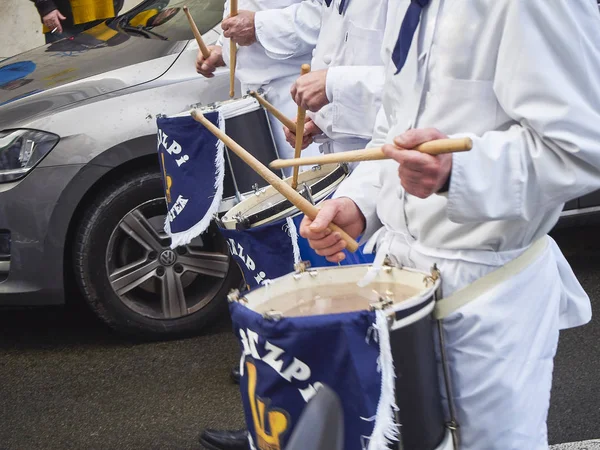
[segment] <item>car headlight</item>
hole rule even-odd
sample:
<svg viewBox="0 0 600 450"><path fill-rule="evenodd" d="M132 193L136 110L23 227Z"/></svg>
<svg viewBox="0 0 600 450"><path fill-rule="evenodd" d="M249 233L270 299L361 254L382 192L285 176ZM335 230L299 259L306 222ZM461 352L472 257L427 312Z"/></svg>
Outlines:
<svg viewBox="0 0 600 450"><path fill-rule="evenodd" d="M48 153L59 142L59 137L53 134L37 130L23 129L18 130L10 130L0 132L0 183L12 181L22 178L44 158Z"/></svg>

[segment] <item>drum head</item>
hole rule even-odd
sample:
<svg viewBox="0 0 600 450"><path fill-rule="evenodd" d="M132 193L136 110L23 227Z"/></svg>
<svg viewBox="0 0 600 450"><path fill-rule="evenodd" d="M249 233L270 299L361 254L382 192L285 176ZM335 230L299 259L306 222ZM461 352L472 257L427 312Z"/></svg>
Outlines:
<svg viewBox="0 0 600 450"><path fill-rule="evenodd" d="M245 295L248 308L260 314L276 312L284 317L297 317L345 313L368 310L383 299L389 299L391 308L395 311L408 310L429 299L433 302L433 294L439 286L439 280L432 280L427 273L404 268L388 267L382 268L371 283L364 287L359 287L356 283L366 275L371 265L356 265L354 266L333 267L313 269L301 274L290 274L275 280L267 285L256 289Z"/></svg>
<svg viewBox="0 0 600 450"><path fill-rule="evenodd" d="M276 190L271 185L254 194L229 210L221 220L226 229L250 228L262 225L286 217L292 216L300 213L297 208ZM318 203L331 194L346 177L348 172L346 165L326 165L322 166L316 166L311 169L300 173L298 177L298 189L301 194L308 188L314 203ZM283 180L291 185L292 177Z"/></svg>

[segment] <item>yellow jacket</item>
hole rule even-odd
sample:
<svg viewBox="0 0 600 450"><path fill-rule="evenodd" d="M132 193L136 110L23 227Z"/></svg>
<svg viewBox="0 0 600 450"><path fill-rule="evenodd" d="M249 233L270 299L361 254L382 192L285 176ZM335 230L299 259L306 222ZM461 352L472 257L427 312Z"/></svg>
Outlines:
<svg viewBox="0 0 600 450"><path fill-rule="evenodd" d="M73 18L74 25L76 25L114 17L115 15L114 0L69 0L70 5ZM45 25L42 29L44 33L51 31Z"/></svg>

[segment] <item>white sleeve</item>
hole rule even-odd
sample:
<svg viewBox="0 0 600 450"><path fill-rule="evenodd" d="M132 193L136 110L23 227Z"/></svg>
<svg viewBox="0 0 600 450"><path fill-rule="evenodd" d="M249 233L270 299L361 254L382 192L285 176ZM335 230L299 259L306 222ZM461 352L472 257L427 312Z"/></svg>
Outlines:
<svg viewBox="0 0 600 450"><path fill-rule="evenodd" d="M378 111L381 105L383 88L385 77L385 66L338 66L329 68L327 74L327 90L330 96L330 103L315 115L314 121L329 138L335 140L351 137L357 137L365 139L371 139Z"/></svg>
<svg viewBox="0 0 600 450"><path fill-rule="evenodd" d="M382 225L377 215L377 200L380 195L380 191L382 187L382 169L386 161L366 161L359 163L350 176L342 182L334 194L333 198L347 197L353 200L363 214L366 220L366 227L361 242L363 242L370 238ZM368 146L373 147L380 146L384 143L388 133L388 123L382 106L377 115L377 120L373 134L373 139Z"/></svg>
<svg viewBox="0 0 600 450"><path fill-rule="evenodd" d="M472 151L454 155L447 209L450 220L461 223L501 220L528 220L543 211L559 207L565 202L600 188L600 85L596 75L600 73L600 23L597 7L588 1L576 0L553 2L549 8L546 0L508 1L496 67L494 90L501 108L517 123L505 131L491 131L479 137L473 136L474 146Z"/></svg>
<svg viewBox="0 0 600 450"><path fill-rule="evenodd" d="M282 60L310 53L316 46L321 26L322 0L306 0L289 6L285 8L259 11L255 15L255 27L257 40L263 47L270 58Z"/></svg>

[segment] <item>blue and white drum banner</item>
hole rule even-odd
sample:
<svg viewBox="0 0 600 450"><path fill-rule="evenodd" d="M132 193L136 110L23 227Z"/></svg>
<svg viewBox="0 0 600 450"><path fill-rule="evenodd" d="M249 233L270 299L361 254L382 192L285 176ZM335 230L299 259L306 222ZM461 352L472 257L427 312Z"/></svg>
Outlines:
<svg viewBox="0 0 600 450"><path fill-rule="evenodd" d="M387 319L384 311L367 311L299 317L268 319L246 307L243 303L231 302L230 309L234 330L240 341L242 353L240 364L241 376L240 387L251 448L258 450L284 450L289 439L307 403L316 393L320 385L326 385L337 393L342 403L344 415L344 450L385 450L391 442L399 440L399 430L395 420L394 372ZM258 289L269 289L268 285Z"/></svg>
<svg viewBox="0 0 600 450"><path fill-rule="evenodd" d="M298 231L304 215L299 214L294 217L283 218L266 224L244 230L232 230L224 228L218 228L228 244L230 253L239 266L243 275L246 286L251 289L260 286L266 281L276 279L293 271L295 264L306 260L312 268L321 267L337 266L339 264L329 262L326 258L318 255L310 247L308 241L300 236ZM344 250L345 258L339 265L368 264L373 263L374 255L363 253L364 247L362 246L354 253Z"/></svg>
<svg viewBox="0 0 600 450"><path fill-rule="evenodd" d="M163 178L168 211L165 223L165 232L172 238L171 249L186 244L206 230L218 209L222 199L225 164L224 157L224 144L208 130L189 115L157 118L158 134L158 152ZM204 113L205 117L224 130L224 121L218 111Z"/></svg>

